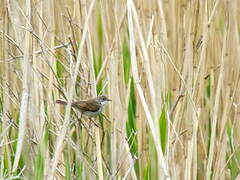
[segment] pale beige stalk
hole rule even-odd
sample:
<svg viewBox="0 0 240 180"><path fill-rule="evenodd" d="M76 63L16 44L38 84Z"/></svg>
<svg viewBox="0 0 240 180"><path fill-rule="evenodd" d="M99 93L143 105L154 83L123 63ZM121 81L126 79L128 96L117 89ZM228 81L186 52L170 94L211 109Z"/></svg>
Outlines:
<svg viewBox="0 0 240 180"><path fill-rule="evenodd" d="M28 82L29 74L28 75L29 69L29 60L30 36L30 32L25 30L24 46L20 47L24 49L24 56L22 64L22 70L23 76L22 89L21 105L20 109L19 126L19 131L18 136L17 147L12 170L14 172L17 170L23 146L25 133L26 125L28 116L27 115L28 108L29 88ZM25 22L25 25L28 30L31 27L29 23L31 18L31 5L30 0L27 0L25 1L26 5L26 17L28 21Z"/></svg>
<svg viewBox="0 0 240 180"><path fill-rule="evenodd" d="M69 124L70 120L71 104L71 103L73 99L76 81L78 75L78 71L80 66L82 53L85 41L87 36L88 28L88 24L90 16L91 16L93 7L95 3L95 0L92 0L91 5L90 5L84 28L81 42L79 46L77 60L75 68L71 85L70 89L68 93L68 103L66 107L66 111L64 119L64 123L61 129L60 136L57 138L56 147L55 149L53 163L49 171L49 173L47 179L52 180L54 176L58 162L60 156L62 151L63 143Z"/></svg>
<svg viewBox="0 0 240 180"><path fill-rule="evenodd" d="M159 157L158 162L159 168L162 168L163 170L164 176L166 179L170 179L168 170L166 162L164 159L163 153L159 142L159 133L154 124L154 121L150 113L149 108L146 102L145 98L143 94L143 91L140 85L140 80L138 74L136 55L135 42L134 34L133 23L132 19L133 19L132 15L133 3L131 0L128 0L128 5L127 3L128 9L128 23L130 39L130 49L132 64L132 72L134 80L137 90L139 96L141 100L144 110L145 111L149 126L150 127L154 142L157 151L158 159Z"/></svg>
<svg viewBox="0 0 240 180"><path fill-rule="evenodd" d="M221 64L219 77L218 79L216 91L215 95L213 111L211 117L212 121L211 132L210 144L209 151L208 159L206 173L206 179L209 180L211 179L212 167L215 149L216 135L217 124L219 108L220 98L221 93L223 84L223 80L225 72L225 60L226 46L228 30L228 25L225 29L223 40L223 45L222 49L221 60L220 64Z"/></svg>

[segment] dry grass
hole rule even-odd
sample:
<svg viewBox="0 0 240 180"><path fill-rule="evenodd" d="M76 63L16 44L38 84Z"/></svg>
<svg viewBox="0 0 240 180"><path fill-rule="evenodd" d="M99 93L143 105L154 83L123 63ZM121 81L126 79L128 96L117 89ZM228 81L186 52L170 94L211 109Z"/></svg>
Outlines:
<svg viewBox="0 0 240 180"><path fill-rule="evenodd" d="M0 49L0 79L1 83L0 110L1 115L0 130L0 179L135 179L236 179L240 173L239 129L240 125L238 121L240 117L239 103L240 43L240 15L238 0L194 1L135 1L131 0L123 1L62 1L1 0L0 5ZM99 127L75 110L70 108L70 102L74 99L85 99L98 94L105 94L113 100L105 109L104 113L108 120L101 116L95 120ZM65 108L54 102L59 98L66 98L69 102Z"/></svg>

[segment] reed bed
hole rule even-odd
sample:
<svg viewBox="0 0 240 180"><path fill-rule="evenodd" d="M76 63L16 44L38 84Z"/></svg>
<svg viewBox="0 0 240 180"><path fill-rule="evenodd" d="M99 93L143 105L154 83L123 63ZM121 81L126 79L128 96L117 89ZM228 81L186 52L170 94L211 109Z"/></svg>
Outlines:
<svg viewBox="0 0 240 180"><path fill-rule="evenodd" d="M240 117L239 101L240 97L239 79L240 75L240 18L239 1L215 0L150 1L140 0L111 1L97 0L51 0L47 1L27 0L1 0L0 5L0 93L0 179L32 179L36 180L71 179L141 179L145 180L162 179L187 179L191 180L202 179L238 179L240 175L240 125L238 121ZM102 94L107 96L113 100L105 107L104 114L94 119L94 123L75 109L71 109L70 104L63 106L55 103L58 98L69 100L85 99Z"/></svg>

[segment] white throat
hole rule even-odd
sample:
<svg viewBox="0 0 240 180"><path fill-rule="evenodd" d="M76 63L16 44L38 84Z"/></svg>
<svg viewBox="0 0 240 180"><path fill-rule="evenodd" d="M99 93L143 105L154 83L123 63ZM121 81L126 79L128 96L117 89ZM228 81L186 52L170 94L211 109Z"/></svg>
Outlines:
<svg viewBox="0 0 240 180"><path fill-rule="evenodd" d="M107 104L107 101L102 101L101 104L103 105Z"/></svg>

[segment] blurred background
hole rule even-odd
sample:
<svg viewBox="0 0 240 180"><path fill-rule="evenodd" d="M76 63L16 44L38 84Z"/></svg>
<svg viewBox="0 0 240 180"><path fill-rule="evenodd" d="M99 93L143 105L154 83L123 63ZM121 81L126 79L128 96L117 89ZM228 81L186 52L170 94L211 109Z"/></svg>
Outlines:
<svg viewBox="0 0 240 180"><path fill-rule="evenodd" d="M118 1L110 0L48 0L0 0L0 138L0 179L142 179L146 180L159 179L237 179L240 171L239 125L240 111L239 107L240 39L240 22L239 1L217 0L185 0L179 1L161 0L139 1L127 0ZM74 109L56 104L56 99L77 100L93 97L103 94L113 100L106 107L102 115L91 121Z"/></svg>

